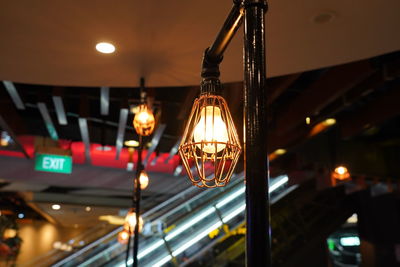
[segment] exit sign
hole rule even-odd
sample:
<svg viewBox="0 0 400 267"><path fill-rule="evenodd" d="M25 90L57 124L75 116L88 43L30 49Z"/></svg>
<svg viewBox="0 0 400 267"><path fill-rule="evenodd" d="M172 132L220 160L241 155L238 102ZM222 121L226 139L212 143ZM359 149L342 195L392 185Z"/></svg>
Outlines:
<svg viewBox="0 0 400 267"><path fill-rule="evenodd" d="M36 154L35 161L35 170L40 171L50 172L61 173L65 173L70 174L72 171L72 158L69 156L56 155L48 154Z"/></svg>

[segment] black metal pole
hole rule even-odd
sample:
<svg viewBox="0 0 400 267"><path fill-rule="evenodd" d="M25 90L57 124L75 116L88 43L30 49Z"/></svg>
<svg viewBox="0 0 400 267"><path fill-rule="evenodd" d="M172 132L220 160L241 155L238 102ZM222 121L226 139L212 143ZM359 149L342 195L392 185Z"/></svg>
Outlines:
<svg viewBox="0 0 400 267"><path fill-rule="evenodd" d="M243 14L243 7L240 1L236 0L238 1L234 1L234 4L228 16L223 25L214 42L207 51L207 55L210 60L215 61L222 59L223 54L236 32L241 25Z"/></svg>
<svg viewBox="0 0 400 267"><path fill-rule="evenodd" d="M141 135L139 135L139 140L138 157L136 169L136 175L135 180L136 178L135 189L135 195L134 199L135 203L136 223L134 231L134 235L133 256L133 266L136 267L138 266L138 258L137 260L139 241L139 225L140 209L141 191L140 178L140 174L142 170L142 159L143 139Z"/></svg>
<svg viewBox="0 0 400 267"><path fill-rule="evenodd" d="M246 266L262 266L266 267L271 266L271 243L269 199L268 188L269 179L267 149L266 100L265 72L266 74L265 50L264 15L267 9L267 3L263 0L245 0L244 31L244 106L245 166L246 188L246 221L247 225L246 236Z"/></svg>

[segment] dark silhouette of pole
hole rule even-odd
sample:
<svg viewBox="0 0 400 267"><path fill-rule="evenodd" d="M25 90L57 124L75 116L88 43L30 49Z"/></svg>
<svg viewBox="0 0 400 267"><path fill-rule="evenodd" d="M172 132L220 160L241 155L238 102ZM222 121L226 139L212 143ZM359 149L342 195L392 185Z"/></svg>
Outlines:
<svg viewBox="0 0 400 267"><path fill-rule="evenodd" d="M140 209L141 191L140 178L140 174L143 168L142 163L143 138L140 134L139 136L138 158L137 160L136 173L135 193L134 200L135 204L136 224L134 230L134 234L133 255L133 266L136 267L138 266L138 258L137 260L139 241L139 225Z"/></svg>
<svg viewBox="0 0 400 267"><path fill-rule="evenodd" d="M258 266L271 267L271 245L269 195L268 192L269 174L268 170L269 166L267 150L267 129L266 100L267 102L265 75L266 71L265 54L265 45L264 16L267 9L267 3L263 0L244 0L245 9L244 22L244 128L245 144L244 148L246 188L246 266Z"/></svg>

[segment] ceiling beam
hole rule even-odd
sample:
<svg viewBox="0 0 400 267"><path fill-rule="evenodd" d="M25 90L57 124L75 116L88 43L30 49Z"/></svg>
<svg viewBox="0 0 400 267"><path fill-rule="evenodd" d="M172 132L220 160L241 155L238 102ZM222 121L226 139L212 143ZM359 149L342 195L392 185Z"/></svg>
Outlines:
<svg viewBox="0 0 400 267"><path fill-rule="evenodd" d="M340 119L339 122L341 125L341 132L343 138L348 138L356 134L369 127L383 122L387 120L400 114L399 102L400 96L400 90L399 85L384 94L375 97L373 101L360 109L347 116Z"/></svg>
<svg viewBox="0 0 400 267"><path fill-rule="evenodd" d="M301 73L295 73L297 74L292 74L290 75L273 78L271 78L268 82L267 80L268 86L268 92L267 105L270 105L285 91L301 76Z"/></svg>
<svg viewBox="0 0 400 267"><path fill-rule="evenodd" d="M67 125L68 123L67 118L64 107L63 102L61 96L54 96L52 97L56 112L57 119L59 124L62 125Z"/></svg>
<svg viewBox="0 0 400 267"><path fill-rule="evenodd" d="M128 116L128 109L120 109L120 113L119 120L117 135L116 142L116 158L118 161L123 145L125 132Z"/></svg>
<svg viewBox="0 0 400 267"><path fill-rule="evenodd" d="M171 149L167 158L165 161L165 164L168 164L169 162L178 151L180 143L181 143L181 139L180 137Z"/></svg>
<svg viewBox="0 0 400 267"><path fill-rule="evenodd" d="M53 123L47 108L46 104L42 102L38 102L37 105L44 122L50 136L53 140L58 140L58 135L55 127Z"/></svg>
<svg viewBox="0 0 400 267"><path fill-rule="evenodd" d="M155 150L158 145L164 131L166 127L166 124L160 124L156 130L154 134L152 139L150 148L148 150L145 158L143 162L145 167L146 167L149 159L151 155Z"/></svg>
<svg viewBox="0 0 400 267"><path fill-rule="evenodd" d="M12 81L3 81L3 83L6 89L13 101L15 105L18 109L23 110L25 109L25 107L15 86Z"/></svg>
<svg viewBox="0 0 400 267"><path fill-rule="evenodd" d="M109 114L109 87L101 87L100 90L101 90L100 95L100 101L101 115L106 116Z"/></svg>
<svg viewBox="0 0 400 267"><path fill-rule="evenodd" d="M91 162L90 147L90 142L88 126L86 118L79 118L78 120L81 136L83 142L85 147L85 157L87 162L89 163Z"/></svg>
<svg viewBox="0 0 400 267"><path fill-rule="evenodd" d="M282 113L277 115L276 124L276 131L281 134L293 129L300 123L304 122L305 117L318 113L322 109L330 103L365 79L372 74L375 70L367 60L334 67L325 72L318 80L314 82L296 98L285 106Z"/></svg>

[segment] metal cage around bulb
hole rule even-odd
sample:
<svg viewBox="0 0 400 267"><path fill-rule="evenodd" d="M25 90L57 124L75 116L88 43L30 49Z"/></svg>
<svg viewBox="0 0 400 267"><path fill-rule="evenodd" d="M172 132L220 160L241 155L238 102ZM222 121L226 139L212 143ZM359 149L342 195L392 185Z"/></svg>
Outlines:
<svg viewBox="0 0 400 267"><path fill-rule="evenodd" d="M137 133L142 136L148 136L152 134L154 130L155 126L155 118L151 109L145 104L140 104L142 105L139 105L137 113L136 113L133 121L133 125Z"/></svg>
<svg viewBox="0 0 400 267"><path fill-rule="evenodd" d="M208 94L204 94L195 100L179 149L179 153L181 157L187 173L193 185L200 187L208 187L208 188L225 186L229 182L239 158L241 151L241 147L235 127L225 99L218 95Z"/></svg>

